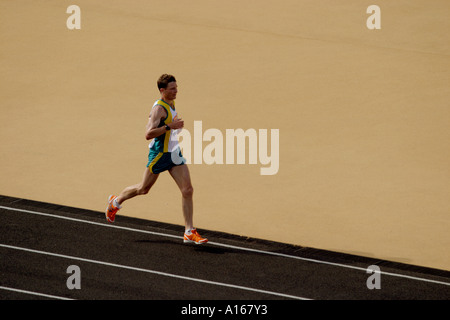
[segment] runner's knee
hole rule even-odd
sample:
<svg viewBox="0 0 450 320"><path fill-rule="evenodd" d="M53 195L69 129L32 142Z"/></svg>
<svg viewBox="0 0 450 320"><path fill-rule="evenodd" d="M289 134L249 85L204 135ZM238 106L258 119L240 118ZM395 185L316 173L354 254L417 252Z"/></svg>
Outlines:
<svg viewBox="0 0 450 320"><path fill-rule="evenodd" d="M193 190L194 192L192 185L187 185L189 186L186 186L181 189L182 195L183 197L188 198L193 196Z"/></svg>

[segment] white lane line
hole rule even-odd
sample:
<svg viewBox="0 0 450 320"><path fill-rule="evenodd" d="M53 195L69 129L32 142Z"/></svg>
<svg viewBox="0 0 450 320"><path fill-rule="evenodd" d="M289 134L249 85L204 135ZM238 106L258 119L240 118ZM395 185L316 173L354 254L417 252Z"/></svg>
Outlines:
<svg viewBox="0 0 450 320"><path fill-rule="evenodd" d="M163 272L147 269L140 268L129 266L106 262L95 260L72 256L48 252L26 248L8 245L4 244L0 244L0 247L17 250L62 258L92 263L107 266L120 268L130 270L142 272L179 279L196 282L237 289L272 295L293 299L304 300L310 300L310 299L302 297L291 295L270 291L258 289L242 286L224 283L179 275Z"/></svg>
<svg viewBox="0 0 450 320"><path fill-rule="evenodd" d="M183 239L183 237L169 234L144 230L97 222L62 216L34 211L3 206L0 206L0 209L2 209L38 215L67 220L100 226L148 234L179 239ZM239 250L275 256L293 259L315 263L322 264L367 272L367 268L365 268L343 264L295 256L274 252L248 248L225 244L209 241L208 244L218 246ZM446 282L411 276L395 273L380 271L380 274L403 278L419 281L433 283L443 285L450 286L450 283Z"/></svg>
<svg viewBox="0 0 450 320"><path fill-rule="evenodd" d="M30 291L19 289L2 286L0 286L0 290L4 290L22 293L44 297L61 300L74 300L69 298L52 295L46 294Z"/></svg>

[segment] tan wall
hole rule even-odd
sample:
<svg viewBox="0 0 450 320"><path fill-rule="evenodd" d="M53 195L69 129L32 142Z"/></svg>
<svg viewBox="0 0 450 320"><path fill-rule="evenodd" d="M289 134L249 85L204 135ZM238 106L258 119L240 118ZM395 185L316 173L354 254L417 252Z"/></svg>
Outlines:
<svg viewBox="0 0 450 320"><path fill-rule="evenodd" d="M195 190L195 223L199 229L208 229L450 270L449 201L450 39L449 0L372 1L352 0L248 0L149 1L145 0L1 1L0 6L0 111L1 123L0 194L15 196L103 211L108 195L140 181L147 161L147 142L143 135L151 105L158 96L155 82L161 73L173 73L178 79L179 91L177 108L191 134L195 120L203 121L203 129L280 129L280 169L275 176L260 176L260 165L189 165ZM149 195L128 201L120 214L179 224L183 224L179 193L169 174L161 176ZM367 7L375 3L381 7L381 31L366 28ZM81 30L68 30L66 8L75 3L81 8Z"/></svg>

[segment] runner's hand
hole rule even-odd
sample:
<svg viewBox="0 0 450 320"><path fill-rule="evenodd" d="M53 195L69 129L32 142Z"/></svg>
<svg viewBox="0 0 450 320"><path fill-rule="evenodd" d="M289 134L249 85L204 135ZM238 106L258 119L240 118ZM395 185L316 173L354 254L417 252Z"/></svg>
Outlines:
<svg viewBox="0 0 450 320"><path fill-rule="evenodd" d="M180 118L178 119L174 119L168 126L172 129L180 129L184 127L184 121Z"/></svg>

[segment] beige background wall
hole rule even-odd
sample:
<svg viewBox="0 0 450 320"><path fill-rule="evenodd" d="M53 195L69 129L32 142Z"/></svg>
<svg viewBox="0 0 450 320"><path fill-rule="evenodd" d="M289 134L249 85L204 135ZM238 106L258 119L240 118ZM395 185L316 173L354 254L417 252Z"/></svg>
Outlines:
<svg viewBox="0 0 450 320"><path fill-rule="evenodd" d="M0 0L0 113L1 121L0 194L104 211L108 195L140 181L147 159L147 142L144 138L144 129L151 106L158 95L155 83L161 73L173 73L178 78L179 92L176 106L192 134L194 120L203 121L203 129L280 129L280 170L275 176L260 176L260 165L189 165L195 190L195 223L199 229L208 229L450 270L449 201L450 39L449 0L401 0L395 1L335 0L205 0L183 1L131 0L19 1ZM149 195L128 201L120 214L173 223L182 224L180 196L169 174L161 176ZM367 7L375 3L381 7L381 31L366 28ZM81 30L68 30L66 8L75 3L81 8Z"/></svg>

